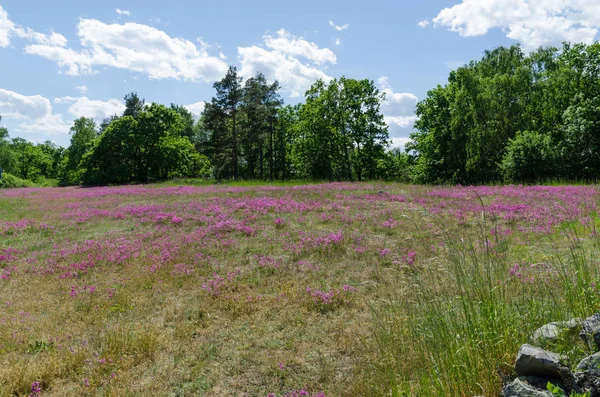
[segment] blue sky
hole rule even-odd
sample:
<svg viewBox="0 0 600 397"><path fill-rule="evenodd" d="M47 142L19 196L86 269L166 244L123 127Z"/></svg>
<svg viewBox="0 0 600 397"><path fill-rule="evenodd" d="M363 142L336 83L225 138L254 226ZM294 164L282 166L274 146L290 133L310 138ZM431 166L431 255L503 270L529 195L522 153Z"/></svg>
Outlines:
<svg viewBox="0 0 600 397"><path fill-rule="evenodd" d="M415 103L426 96L427 90L445 82L450 70L482 55L484 50L519 42L527 52L541 45L558 45L564 40L590 43L597 39L600 24L600 2L593 0L442 0L414 2L396 0L346 1L230 1L226 2L182 1L89 1L0 0L0 114L11 135L35 141L51 140L66 147L69 141L69 128L75 118L83 116L101 119L122 110L123 96L135 90L149 102L183 104L197 115L213 94L212 83L223 75L228 65L235 65L244 76L260 71L281 82L285 103L297 103L315 78L347 77L373 79L389 98L382 108L395 145L403 145L412 129Z"/></svg>

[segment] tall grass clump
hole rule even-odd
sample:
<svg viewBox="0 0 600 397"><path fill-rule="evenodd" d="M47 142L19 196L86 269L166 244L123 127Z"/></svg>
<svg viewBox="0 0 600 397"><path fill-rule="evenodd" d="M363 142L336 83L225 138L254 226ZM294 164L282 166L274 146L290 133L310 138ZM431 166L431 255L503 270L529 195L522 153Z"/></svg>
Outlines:
<svg viewBox="0 0 600 397"><path fill-rule="evenodd" d="M598 268L595 256L598 241L594 238L581 238L580 234L595 236L594 232L578 225L566 225L555 235L544 239L531 235L531 245L517 246L511 237L489 232L495 228L495 220L488 220L483 209L479 220L471 224L455 227L441 223L437 237L443 249L427 263L410 271L400 269L379 286L379 298L371 303L371 336L363 340L365 362L361 362L362 377L356 384L356 393L385 396L469 396L481 394L498 395L504 381L515 376L512 369L519 346L530 341L533 331L545 323L592 315L600 306L597 286ZM564 353L574 354L566 345Z"/></svg>

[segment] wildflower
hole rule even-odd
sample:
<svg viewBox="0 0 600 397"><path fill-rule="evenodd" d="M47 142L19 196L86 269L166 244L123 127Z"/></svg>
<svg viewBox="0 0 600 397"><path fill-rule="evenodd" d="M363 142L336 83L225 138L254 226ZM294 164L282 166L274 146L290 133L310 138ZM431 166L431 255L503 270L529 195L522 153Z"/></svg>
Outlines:
<svg viewBox="0 0 600 397"><path fill-rule="evenodd" d="M40 382L36 381L31 384L31 392L30 397L36 397L40 396L41 392L41 387Z"/></svg>
<svg viewBox="0 0 600 397"><path fill-rule="evenodd" d="M416 257L416 252L414 251L409 251L407 255L406 255L404 259L408 265L413 265L415 261Z"/></svg>

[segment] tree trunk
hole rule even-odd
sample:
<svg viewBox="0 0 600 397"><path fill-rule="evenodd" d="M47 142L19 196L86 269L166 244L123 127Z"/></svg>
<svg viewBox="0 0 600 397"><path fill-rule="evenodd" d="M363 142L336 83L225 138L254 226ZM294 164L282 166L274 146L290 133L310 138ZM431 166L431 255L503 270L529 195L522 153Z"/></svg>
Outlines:
<svg viewBox="0 0 600 397"><path fill-rule="evenodd" d="M263 145L259 137L259 163L260 171L259 169L260 175L260 179L263 180L264 180L264 162Z"/></svg>
<svg viewBox="0 0 600 397"><path fill-rule="evenodd" d="M233 128L233 147L232 154L233 168L233 172L234 180L238 180L238 163L237 142L236 119L236 110L234 105L232 114Z"/></svg>
<svg viewBox="0 0 600 397"><path fill-rule="evenodd" d="M348 146L345 142L344 145L345 157L346 165L347 171L346 169L348 179L349 181L353 181L353 177L351 167L350 159L349 155Z"/></svg>
<svg viewBox="0 0 600 397"><path fill-rule="evenodd" d="M273 125L273 118L271 118L270 121L270 125L269 146L269 162L270 180L273 181L274 177L274 159L273 150L274 152L273 143L274 128Z"/></svg>
<svg viewBox="0 0 600 397"><path fill-rule="evenodd" d="M249 132L247 150L248 156L247 154L248 166L248 175L250 179L254 179L255 173L255 165L252 140L252 130L250 127Z"/></svg>

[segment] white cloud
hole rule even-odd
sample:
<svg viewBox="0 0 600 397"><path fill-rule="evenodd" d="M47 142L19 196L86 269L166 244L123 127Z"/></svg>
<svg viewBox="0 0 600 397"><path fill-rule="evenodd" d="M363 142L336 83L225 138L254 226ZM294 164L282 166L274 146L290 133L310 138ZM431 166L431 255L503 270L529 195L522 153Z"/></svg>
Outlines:
<svg viewBox="0 0 600 397"><path fill-rule="evenodd" d="M48 99L39 95L28 96L4 89L0 89L0 113L5 119L19 122L19 130L30 133L40 133L49 135L56 134L65 134L69 132L70 125L63 120L62 115L53 113L52 105Z"/></svg>
<svg viewBox="0 0 600 397"><path fill-rule="evenodd" d="M559 45L562 41L593 43L600 27L600 3L596 0L464 0L459 4L442 10L433 20L436 26L442 26L463 36L479 36L484 35L491 29L498 28L502 29L508 37L521 43L526 50L532 50L544 45Z"/></svg>
<svg viewBox="0 0 600 397"><path fill-rule="evenodd" d="M130 11L128 10L122 10L118 8L115 11L117 14L122 15L130 16Z"/></svg>
<svg viewBox="0 0 600 397"><path fill-rule="evenodd" d="M187 39L173 38L164 32L153 27L136 23L108 24L92 19L81 19L77 27L81 50L48 44L38 44L26 46L25 51L30 54L38 55L54 61L69 75L96 74L95 66L108 66L146 74L151 79L165 79L169 78L194 81L213 81L225 75L228 65L218 57L209 55L206 44L199 40L199 47Z"/></svg>
<svg viewBox="0 0 600 397"><path fill-rule="evenodd" d="M347 30L350 26L349 24L345 24L341 26L336 25L331 19L329 22L329 25L333 28L338 31L342 31Z"/></svg>
<svg viewBox="0 0 600 397"><path fill-rule="evenodd" d="M14 23L9 19L8 14L3 8L4 7L0 6L0 47L4 48L10 46L10 37L11 33L14 28Z"/></svg>
<svg viewBox="0 0 600 397"><path fill-rule="evenodd" d="M327 48L320 49L315 43L311 43L300 37L295 37L281 28L277 33L277 38L266 34L264 37L265 45L269 48L286 55L301 57L305 58L318 64L330 63L335 64L337 60L335 54Z"/></svg>
<svg viewBox="0 0 600 397"><path fill-rule="evenodd" d="M391 143L390 147L393 148L398 148L403 149L405 148L407 143L411 142L411 139L408 137L399 137L395 138L391 138Z"/></svg>
<svg viewBox="0 0 600 397"><path fill-rule="evenodd" d="M93 118L97 120L101 120L107 117L117 114L117 115L122 114L125 109L125 105L117 99L111 99L107 101L91 100L84 96L82 97L67 97L57 98L53 101L56 103L71 103L68 112L76 118L82 117Z"/></svg>
<svg viewBox="0 0 600 397"><path fill-rule="evenodd" d="M195 118L199 118L205 108L205 102L201 101L202 102L192 103L194 104L184 105L184 107L189 111L190 111Z"/></svg>
<svg viewBox="0 0 600 397"><path fill-rule="evenodd" d="M25 118L40 118L47 114L52 112L52 106L49 100L39 95L31 96L27 96L11 91L0 89L0 114L8 118L16 118L20 119Z"/></svg>
<svg viewBox="0 0 600 397"><path fill-rule="evenodd" d="M335 44L336 46L340 46L342 44L340 39L338 38L337 37Z"/></svg>
<svg viewBox="0 0 600 397"><path fill-rule="evenodd" d="M54 136L57 135L67 135L70 130L71 124L64 121L61 114L48 114L41 118L33 120L30 122L25 122L20 125L20 130L29 133L40 133L44 135Z"/></svg>
<svg viewBox="0 0 600 397"><path fill-rule="evenodd" d="M26 39L33 42L44 45L49 45L62 47L67 44L67 39L62 35L55 32L52 32L48 35L34 31L29 28L24 28L17 25L13 30L14 35L20 38Z"/></svg>
<svg viewBox="0 0 600 397"><path fill-rule="evenodd" d="M418 26L423 27L421 28L426 28L430 23L430 21L426 19L424 20L423 20L419 22L418 21Z"/></svg>
<svg viewBox="0 0 600 397"><path fill-rule="evenodd" d="M277 32L277 38L265 34L264 39L266 48L257 46L245 47L238 47L238 58L241 66L240 74L245 77L250 77L260 70L269 80L278 80L285 91L289 92L292 97L297 97L301 95L318 79L328 81L332 79L324 72L325 64L335 64L337 60L335 54L327 48L320 49L316 44L308 42L300 37L294 37L283 29ZM301 62L300 58L304 58Z"/></svg>
<svg viewBox="0 0 600 397"><path fill-rule="evenodd" d="M385 93L386 99L382 104L381 109L386 123L388 124L390 136L394 138L398 138L409 134L412 127L417 118L415 114L415 109L418 99L414 94L408 93L398 93L393 91L389 84L388 77L382 77L378 79L381 92Z"/></svg>
<svg viewBox="0 0 600 397"><path fill-rule="evenodd" d="M0 5L0 47L9 47L11 36L13 36L24 39L39 44L57 46L61 47L67 45L67 39L62 35L52 31L49 35L37 32L27 27L23 27L16 24L12 21L10 19L7 12Z"/></svg>
<svg viewBox="0 0 600 397"><path fill-rule="evenodd" d="M81 94L82 92L82 94L87 92L88 91L88 87L85 85L80 85L82 86L77 86L76 88Z"/></svg>

